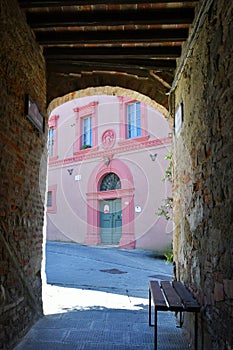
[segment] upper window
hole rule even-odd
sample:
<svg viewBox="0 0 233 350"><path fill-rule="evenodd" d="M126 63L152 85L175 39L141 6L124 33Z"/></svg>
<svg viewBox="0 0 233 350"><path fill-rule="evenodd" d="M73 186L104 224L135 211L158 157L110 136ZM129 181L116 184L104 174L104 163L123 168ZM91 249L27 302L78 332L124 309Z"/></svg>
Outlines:
<svg viewBox="0 0 233 350"><path fill-rule="evenodd" d="M127 138L132 138L136 137L141 136L141 106L140 102L134 102L136 103L131 103L127 105Z"/></svg>
<svg viewBox="0 0 233 350"><path fill-rule="evenodd" d="M120 130L120 142L134 142L134 138L137 138L137 141L143 141L149 138L147 122L147 111L146 104L130 98L124 97L120 96L122 97L118 97L120 104L120 110L119 108L120 116L120 124L119 122Z"/></svg>
<svg viewBox="0 0 233 350"><path fill-rule="evenodd" d="M86 118L82 118L82 148L85 148L89 146L92 147L92 117L84 117Z"/></svg>
<svg viewBox="0 0 233 350"><path fill-rule="evenodd" d="M58 158L57 150L58 146L57 140L58 132L57 134L58 126L58 121L59 117L58 115L54 115L49 118L49 122L48 139L48 151L50 160L54 160Z"/></svg>
<svg viewBox="0 0 233 350"><path fill-rule="evenodd" d="M97 128L98 122L97 118L98 106L98 102L93 101L86 105L81 107L74 108L76 119L76 128L75 133L76 133L75 137L76 137L74 145L74 153L78 153L83 149L90 147L97 147L98 140L97 139Z"/></svg>
<svg viewBox="0 0 233 350"><path fill-rule="evenodd" d="M53 157L54 153L54 140L55 132L53 127L51 128L49 128L48 135L48 147L49 157Z"/></svg>
<svg viewBox="0 0 233 350"><path fill-rule="evenodd" d="M103 179L101 184L100 187L100 191L105 191L112 190L121 189L121 182L119 177L114 173L108 173Z"/></svg>

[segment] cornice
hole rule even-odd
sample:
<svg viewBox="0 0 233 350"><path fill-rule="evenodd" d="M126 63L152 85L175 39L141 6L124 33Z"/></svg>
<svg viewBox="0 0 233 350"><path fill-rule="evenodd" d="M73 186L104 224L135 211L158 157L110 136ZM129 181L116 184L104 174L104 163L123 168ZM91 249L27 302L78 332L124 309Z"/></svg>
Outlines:
<svg viewBox="0 0 233 350"><path fill-rule="evenodd" d="M118 142L118 147L113 148L109 150L100 150L96 147L83 150L77 151L73 157L63 159L59 160L55 160L51 159L49 162L49 167L60 166L72 163L74 163L90 159L94 159L108 157L112 157L112 156L140 149L145 149L153 147L171 144L171 139L172 138L168 137L161 139L148 140L146 135L145 141L140 141L136 139L132 139L131 141L122 141Z"/></svg>
<svg viewBox="0 0 233 350"><path fill-rule="evenodd" d="M77 107L73 108L74 112L80 113L79 114L80 118L81 117L85 115L94 113L94 110L96 106L97 106L99 102L97 101L93 101L91 102L86 105L79 107Z"/></svg>

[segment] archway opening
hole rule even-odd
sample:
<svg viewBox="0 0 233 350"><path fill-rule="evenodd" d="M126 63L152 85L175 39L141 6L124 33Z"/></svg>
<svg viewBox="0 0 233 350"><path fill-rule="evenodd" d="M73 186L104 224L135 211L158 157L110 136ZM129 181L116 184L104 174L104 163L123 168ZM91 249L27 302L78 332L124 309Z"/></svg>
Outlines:
<svg viewBox="0 0 233 350"><path fill-rule="evenodd" d="M125 248L136 248L136 241L147 249L151 249L151 238L154 234L152 223L149 223L148 216L153 216L157 226L161 226L161 220L155 217L155 200L164 196L168 188L160 186L156 193L156 199L149 196L154 190L154 183L160 183L166 163L164 158L171 146L171 140L170 129L166 119L168 115L165 109L150 99L133 91L114 87L103 87L76 92L57 99L50 104L49 109L50 116L49 127L55 128L55 132L51 133L66 143L59 130L59 122L63 129L70 130L69 142L74 135L73 141L67 145L63 156L58 140L53 140L54 152L49 160L49 164L52 176L48 184L49 213L47 230L53 224L53 230L60 231L58 235L53 233L52 241L75 242L88 245L110 244L101 239L101 212L104 213L104 206L110 201L120 200L121 209L113 209L114 214L121 215L121 233L118 241L111 240L110 245ZM129 104L133 105L140 102L141 110L141 115L144 119L141 134L128 140L121 125L127 125L123 118ZM77 135L77 131L83 132L81 121L90 117L95 118L99 122L88 122L92 127L93 142L90 147L82 148L82 138ZM110 174L115 174L115 179L120 178L121 187L103 191L103 180ZM115 101L104 122L99 126L100 119L104 114L98 108L111 104L99 100L107 97ZM64 229L65 219L70 213L81 221L82 225L77 229L69 218L68 222L69 232ZM170 232L163 222L165 240L172 237ZM148 129L153 123L157 124L160 119L162 125L153 131ZM64 110L69 105L71 110L66 120L63 114ZM61 193L65 196L61 211L59 204ZM110 119L116 108L116 115L119 120ZM76 238L77 232L81 232L82 236L78 241ZM56 214L59 218L60 222L56 224L54 218ZM60 166L60 171L58 175L54 175ZM106 125L106 120L110 120L110 125ZM156 237L157 243L162 241ZM145 167L149 167L148 174ZM147 178L149 172L151 179ZM82 101L78 105L77 100ZM85 208L84 212L79 208ZM148 237L144 234L149 232ZM84 231L80 227L85 227ZM156 176L152 175L156 172ZM76 197L72 197L74 193Z"/></svg>

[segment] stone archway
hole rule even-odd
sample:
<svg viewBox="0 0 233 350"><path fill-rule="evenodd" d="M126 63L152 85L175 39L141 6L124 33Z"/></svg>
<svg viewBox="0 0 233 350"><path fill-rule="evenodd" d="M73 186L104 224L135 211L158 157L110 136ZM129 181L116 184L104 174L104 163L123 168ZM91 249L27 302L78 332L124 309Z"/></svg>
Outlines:
<svg viewBox="0 0 233 350"><path fill-rule="evenodd" d="M128 167L119 159L112 159L109 164L105 164L104 162L96 167L93 171L89 179L87 197L87 232L85 242L85 244L92 245L97 245L101 243L100 236L100 224L99 220L100 202L102 200L114 198L122 198L122 234L119 245L120 247L129 248L135 248L134 229L134 201L133 196L134 192L133 177ZM103 179L108 173L114 173L121 179L121 188L116 190L106 191L100 191L100 185Z"/></svg>
<svg viewBox="0 0 233 350"><path fill-rule="evenodd" d="M168 112L166 108L152 99L148 96L133 90L124 88L117 86L100 86L96 87L91 87L69 93L63 96L55 98L51 101L48 107L48 114L52 113L52 110L61 105L69 101L80 98L88 96L101 95L110 95L127 97L143 102L148 105L157 110L166 118L173 123L173 118L171 121L171 117Z"/></svg>
<svg viewBox="0 0 233 350"><path fill-rule="evenodd" d="M50 103L59 96L65 96L72 95L74 91L84 91L88 89L90 95L95 95L97 90L103 90L100 94L104 94L104 90L109 89L117 91L120 89L128 91L132 89L135 95L134 98L138 95L148 96L148 98L158 103L168 109L168 98L167 94L172 86L167 82L153 74L148 77L138 77L137 75L124 73L125 74L114 72L96 72L94 71L89 74L85 74L78 77L68 74L59 75L54 72L49 72L47 84L47 101Z"/></svg>

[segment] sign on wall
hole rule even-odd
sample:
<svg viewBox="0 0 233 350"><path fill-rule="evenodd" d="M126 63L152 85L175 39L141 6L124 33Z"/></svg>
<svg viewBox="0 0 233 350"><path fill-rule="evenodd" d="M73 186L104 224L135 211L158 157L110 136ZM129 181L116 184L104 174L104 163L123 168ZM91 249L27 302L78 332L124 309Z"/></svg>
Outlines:
<svg viewBox="0 0 233 350"><path fill-rule="evenodd" d="M45 118L40 111L40 110L36 102L32 99L30 95L26 95L26 100L25 104L26 114L27 117L33 124L41 133L44 133L45 127Z"/></svg>
<svg viewBox="0 0 233 350"><path fill-rule="evenodd" d="M110 212L110 210L109 205L105 204L107 205L104 205L104 214L109 214Z"/></svg>
<svg viewBox="0 0 233 350"><path fill-rule="evenodd" d="M135 211L136 213L140 213L142 209L141 208L141 207L137 205L136 207L135 205Z"/></svg>

